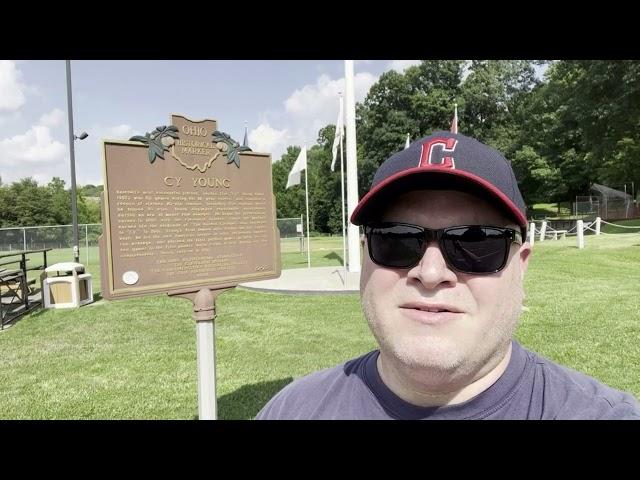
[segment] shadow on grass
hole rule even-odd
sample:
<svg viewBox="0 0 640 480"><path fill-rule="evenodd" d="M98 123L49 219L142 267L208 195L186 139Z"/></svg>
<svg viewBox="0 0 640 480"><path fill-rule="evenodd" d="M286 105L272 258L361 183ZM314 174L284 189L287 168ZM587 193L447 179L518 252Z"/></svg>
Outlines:
<svg viewBox="0 0 640 480"><path fill-rule="evenodd" d="M343 262L343 258L335 252L332 252L324 256L324 258L332 260L337 260L341 266Z"/></svg>
<svg viewBox="0 0 640 480"><path fill-rule="evenodd" d="M218 413L219 420L253 419L266 403L277 393L288 384L292 382L294 378L290 377L281 379L242 386L238 389L219 398L217 403ZM193 419L198 420L197 415Z"/></svg>
<svg viewBox="0 0 640 480"><path fill-rule="evenodd" d="M45 313L49 310L45 309L42 305L38 305L37 307L28 314L30 318L36 318Z"/></svg>

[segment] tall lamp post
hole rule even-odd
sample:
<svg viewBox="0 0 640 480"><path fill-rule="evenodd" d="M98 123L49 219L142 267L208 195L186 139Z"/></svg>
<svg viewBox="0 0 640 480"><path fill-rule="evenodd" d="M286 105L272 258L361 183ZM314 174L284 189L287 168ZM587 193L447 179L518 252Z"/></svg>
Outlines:
<svg viewBox="0 0 640 480"><path fill-rule="evenodd" d="M73 126L73 111L72 104L71 81L71 75L70 60L66 60L67 99L68 107L69 139L70 154L71 174L71 192L72 214L73 238L73 250L74 262L79 263L78 217L77 212L75 162L75 158L74 143L76 139L84 140L88 135L85 131L77 137L74 133Z"/></svg>

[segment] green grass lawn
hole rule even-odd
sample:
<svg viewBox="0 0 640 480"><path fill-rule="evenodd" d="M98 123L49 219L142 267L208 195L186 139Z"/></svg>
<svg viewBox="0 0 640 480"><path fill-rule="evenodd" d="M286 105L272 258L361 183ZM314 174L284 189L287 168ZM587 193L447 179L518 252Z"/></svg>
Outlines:
<svg viewBox="0 0 640 480"><path fill-rule="evenodd" d="M640 299L637 292L640 281L640 234L585 236L585 249L578 250L575 236L563 240L539 242L535 243L525 284L527 310L524 315L516 337L525 345L545 356L595 377L615 387L630 391L640 398Z"/></svg>
<svg viewBox="0 0 640 480"><path fill-rule="evenodd" d="M160 295L149 297L109 302L104 301L78 309L34 311L0 334L1 369L0 374L0 418L192 419L197 417L195 326L189 301ZM585 236L586 249L577 250L574 236L565 240L536 242L526 280L526 310L516 335L525 347L640 397L640 267L640 234ZM293 379L321 368L329 367L376 347L364 320L357 295L298 296L254 292L238 289L222 294L217 302L216 334L219 419L251 419L273 394ZM332 254L342 257L341 237L311 238L313 266L341 264ZM295 251L283 253L283 268L306 267L306 256ZM100 289L97 261L87 269L94 274L94 294Z"/></svg>
<svg viewBox="0 0 640 480"><path fill-rule="evenodd" d="M550 217L563 216L568 216L572 213L569 207L571 202L561 202L560 204L556 203L541 203L533 205L530 213L536 218Z"/></svg>
<svg viewBox="0 0 640 480"><path fill-rule="evenodd" d="M613 225L602 223L601 226L601 232L612 234L636 233L640 233L640 219L634 219L630 220L617 220L614 222L608 222ZM637 228L623 228L625 227L639 227Z"/></svg>

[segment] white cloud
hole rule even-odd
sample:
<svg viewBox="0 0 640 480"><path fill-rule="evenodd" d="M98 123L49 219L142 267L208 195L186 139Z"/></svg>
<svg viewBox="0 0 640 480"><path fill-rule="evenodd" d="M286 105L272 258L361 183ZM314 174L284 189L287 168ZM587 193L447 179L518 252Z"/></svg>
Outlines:
<svg viewBox="0 0 640 480"><path fill-rule="evenodd" d="M9 125L17 123L22 117L22 113L19 111L15 111L10 114L4 115L5 116L0 115L0 126L7 125Z"/></svg>
<svg viewBox="0 0 640 480"><path fill-rule="evenodd" d="M25 163L33 165L48 164L61 161L64 159L67 149L65 145L58 141L52 138L49 127L42 125L35 125L24 134L0 140L0 167L4 168L18 166Z"/></svg>
<svg viewBox="0 0 640 480"><path fill-rule="evenodd" d="M323 73L314 84L308 84L294 91L284 102L286 116L283 123L288 126L284 129L289 132L287 140L289 145L301 145L305 143L310 146L316 143L319 130L328 124L335 124L338 112L338 100L340 92L344 94L345 90L345 78L334 79ZM354 93L356 102L362 102L372 85L377 81L377 77L368 72L359 72L354 77ZM279 158L284 151L286 144L282 150L272 150L273 158Z"/></svg>
<svg viewBox="0 0 640 480"><path fill-rule="evenodd" d="M377 82L378 78L370 73L368 72L363 72L355 75L354 81L355 99L356 102L362 102L365 98L369 91L372 85Z"/></svg>
<svg viewBox="0 0 640 480"><path fill-rule="evenodd" d="M401 73L405 70L411 66L418 65L421 63L421 60L394 60L389 64L388 69L392 70L396 70L397 72Z"/></svg>
<svg viewBox="0 0 640 480"><path fill-rule="evenodd" d="M286 129L282 130L273 129L269 124L260 124L257 128L250 131L249 134L249 144L252 150L256 152L267 153L272 153L272 161L279 160L288 145L288 133Z"/></svg>
<svg viewBox="0 0 640 480"><path fill-rule="evenodd" d="M339 91L344 91L344 82L336 81L332 81L328 75L324 74L318 78L316 85L306 85L300 89L294 91L289 98L285 100L285 110L290 114L296 116L303 116L314 117L325 107L327 98L337 98Z"/></svg>
<svg viewBox="0 0 640 480"><path fill-rule="evenodd" d="M101 136L99 140L103 138L117 139L121 139L128 140L132 136L136 134L134 130L130 125L126 124L122 124L115 126L106 128L104 132L104 136Z"/></svg>
<svg viewBox="0 0 640 480"><path fill-rule="evenodd" d="M328 121L334 122L338 107L338 94L345 91L345 78L333 80L325 74L320 76L315 85L306 85L300 89L295 90L285 102L285 108L288 113L296 117L321 118ZM354 80L355 100L358 102L362 101L377 78L368 72L363 72L355 75ZM328 115L333 111L333 115Z"/></svg>
<svg viewBox="0 0 640 480"><path fill-rule="evenodd" d="M68 145L55 140L52 136L50 126L60 120L60 114L56 110L40 116L39 124L34 126L23 134L0 140L0 176L5 184L26 177L33 177L38 183L46 184L55 176L62 177L70 186L70 171ZM140 133L127 123L108 127L98 125L94 125L86 131L90 134L89 139L75 142L75 154L76 178L79 185L90 183L95 185L102 184L101 173L100 149L97 145L103 138L128 140L132 136Z"/></svg>
<svg viewBox="0 0 640 480"><path fill-rule="evenodd" d="M5 138L0 140L0 174L4 182L16 181L25 177L31 177L40 183L46 183L54 176L64 177L69 175L68 168L69 163L68 146L52 137L51 128L60 124L65 119L65 114L59 109L55 109L50 112L41 115L37 123L24 133ZM14 112L14 116L19 112Z"/></svg>
<svg viewBox="0 0 640 480"><path fill-rule="evenodd" d="M139 130L134 129L130 124L123 124L112 126L106 126L98 124L94 124L85 130L89 134L89 138L82 141L77 141L75 149L78 150L78 149L95 151L97 144L101 146L101 142L106 139L111 140L128 140L132 136L142 134ZM83 131L79 130L75 132L78 135Z"/></svg>
<svg viewBox="0 0 640 480"><path fill-rule="evenodd" d="M0 60L0 110L13 111L17 110L25 103L26 99L24 93L26 86L20 82L21 72L16 69L15 62L7 60Z"/></svg>
<svg viewBox="0 0 640 480"><path fill-rule="evenodd" d="M61 109L56 108L48 113L42 115L39 120L39 125L50 127L54 127L60 125L66 117L65 113Z"/></svg>

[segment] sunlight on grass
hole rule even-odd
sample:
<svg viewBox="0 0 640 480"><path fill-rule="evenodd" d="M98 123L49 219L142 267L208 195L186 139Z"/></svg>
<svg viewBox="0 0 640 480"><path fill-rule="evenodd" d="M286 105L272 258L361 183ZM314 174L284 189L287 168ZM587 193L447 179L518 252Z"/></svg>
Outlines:
<svg viewBox="0 0 640 480"><path fill-rule="evenodd" d="M0 334L3 365L0 371L0 418L11 419L100 419L123 418L148 419L194 419L197 415L195 325L191 317L191 304L185 300L160 295L112 302L103 301L79 309L34 311ZM535 243L525 283L527 306L516 335L524 346L563 364L593 376L614 387L640 395L640 295L640 234L586 236L586 248L578 251L573 238ZM217 304L216 338L219 418L244 419L252 418L273 394L294 379L321 368L330 367L376 347L362 314L358 295L299 296L252 292L239 289L220 295ZM312 238L312 265L340 265L342 253L341 237ZM283 267L306 267L306 255L294 250L283 254ZM87 268L94 276L94 294L100 290L98 261ZM49 263L70 260L63 251L51 255Z"/></svg>

